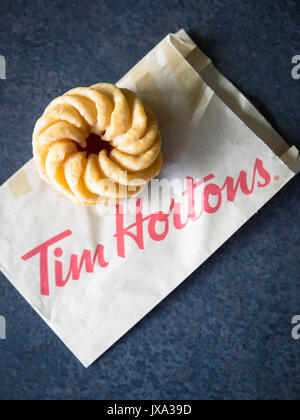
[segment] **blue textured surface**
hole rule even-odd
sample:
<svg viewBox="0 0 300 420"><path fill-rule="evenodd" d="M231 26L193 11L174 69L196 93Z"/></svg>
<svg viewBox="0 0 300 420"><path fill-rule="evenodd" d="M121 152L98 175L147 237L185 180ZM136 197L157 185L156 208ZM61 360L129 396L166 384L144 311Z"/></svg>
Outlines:
<svg viewBox="0 0 300 420"><path fill-rule="evenodd" d="M0 342L0 399L287 399L300 399L300 342L291 340L291 320L293 315L300 314L300 237L299 220L300 208L299 177L297 177L239 232L165 301L132 330L89 369L85 370L4 277L0 275L0 314L7 317L8 339ZM244 2L237 0L184 0L52 1L0 0L0 53L7 58L7 81L0 80L0 185L31 157L31 134L35 121L49 101L63 92L78 85L90 85L98 81L115 82L169 32L175 32L183 26L198 44L214 61L218 68L244 92L290 144L300 145L300 130L299 107L300 82L291 78L291 58L300 52L300 9L298 0L255 0Z"/></svg>

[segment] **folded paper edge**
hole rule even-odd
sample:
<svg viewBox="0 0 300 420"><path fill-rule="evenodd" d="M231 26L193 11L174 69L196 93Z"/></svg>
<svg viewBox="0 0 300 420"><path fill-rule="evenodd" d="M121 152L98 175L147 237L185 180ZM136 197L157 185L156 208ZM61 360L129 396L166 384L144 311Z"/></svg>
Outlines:
<svg viewBox="0 0 300 420"><path fill-rule="evenodd" d="M294 146L293 146L285 152L280 158L285 165L297 175L300 171L300 157L298 149Z"/></svg>
<svg viewBox="0 0 300 420"><path fill-rule="evenodd" d="M204 81L232 111L235 114L246 124L248 128L258 136L282 161L290 170L296 174L300 171L300 160L299 153L296 147L290 147L278 133L255 107L230 81L217 70L212 61L193 41L183 28L175 34L169 34L167 37L172 45L194 69Z"/></svg>

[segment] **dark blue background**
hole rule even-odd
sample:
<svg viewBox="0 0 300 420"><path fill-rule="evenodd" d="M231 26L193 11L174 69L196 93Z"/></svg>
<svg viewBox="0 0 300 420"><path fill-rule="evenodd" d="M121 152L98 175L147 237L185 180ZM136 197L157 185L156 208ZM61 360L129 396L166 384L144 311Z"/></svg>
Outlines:
<svg viewBox="0 0 300 420"><path fill-rule="evenodd" d="M300 282L299 177L297 177L190 278L91 367L86 371L4 277L0 275L0 314L7 317L7 341L0 341L0 399L284 399L300 399L300 343L291 339L291 320L293 315L300 314ZM246 94L289 143L300 147L300 81L291 79L292 57L300 52L300 6L298 0L209 0L149 0L66 1L0 0L0 53L7 58L7 81L0 80L0 185L31 157L31 135L35 121L52 98L78 85L90 85L98 81L115 82L167 34L183 27L213 60L218 68Z"/></svg>

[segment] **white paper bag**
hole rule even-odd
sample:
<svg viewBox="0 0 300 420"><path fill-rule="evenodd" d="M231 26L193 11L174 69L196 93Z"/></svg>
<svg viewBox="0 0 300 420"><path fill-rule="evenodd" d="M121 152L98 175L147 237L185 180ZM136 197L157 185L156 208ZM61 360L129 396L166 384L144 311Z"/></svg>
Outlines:
<svg viewBox="0 0 300 420"><path fill-rule="evenodd" d="M196 46L183 30L175 35L169 35L119 82L119 86L126 87L138 93L159 118L163 139L164 167L159 179L172 182L169 196L163 196L163 213L153 197L150 201L151 209L147 209L149 190L129 201L131 211L125 212L125 204L111 209L79 207L55 191L39 178L32 160L0 188L0 267L4 274L81 362L86 368L171 292L211 255L297 173L298 150L289 147L239 91L216 70L211 62Z"/></svg>

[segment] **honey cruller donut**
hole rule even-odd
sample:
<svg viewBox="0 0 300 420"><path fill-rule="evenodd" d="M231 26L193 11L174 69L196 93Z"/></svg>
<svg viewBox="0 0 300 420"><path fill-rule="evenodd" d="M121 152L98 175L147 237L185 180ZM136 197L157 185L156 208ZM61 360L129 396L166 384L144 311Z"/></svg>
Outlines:
<svg viewBox="0 0 300 420"><path fill-rule="evenodd" d="M118 202L139 192L160 172L162 166L161 139L157 121L151 110L143 106L142 102L134 93L127 89L121 89L111 84L100 83L87 88L82 87L73 89L52 101L36 124L33 134L33 153L37 168L42 178L57 190L64 194L77 204L82 205L110 204L114 202Z"/></svg>

